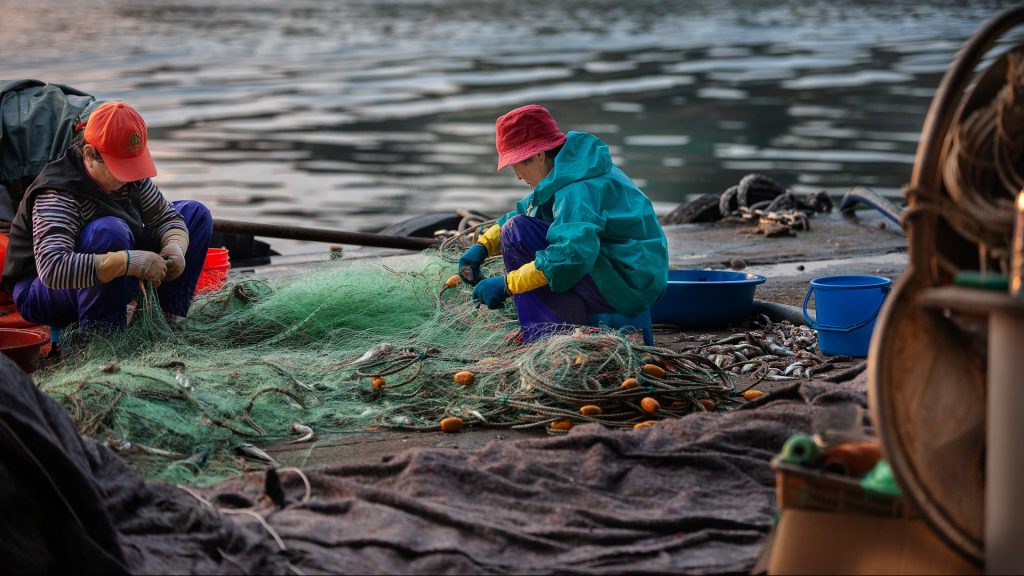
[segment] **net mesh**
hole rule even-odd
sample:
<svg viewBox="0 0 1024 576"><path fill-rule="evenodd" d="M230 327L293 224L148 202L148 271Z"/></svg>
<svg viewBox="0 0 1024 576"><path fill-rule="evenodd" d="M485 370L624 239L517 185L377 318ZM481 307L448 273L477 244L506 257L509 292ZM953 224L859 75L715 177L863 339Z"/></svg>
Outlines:
<svg viewBox="0 0 1024 576"><path fill-rule="evenodd" d="M64 405L80 430L116 448L145 478L180 483L208 483L242 471L249 465L236 449L241 444L263 445L291 440L310 429L319 434L388 429L437 430L443 417L459 417L466 426L536 428L562 434L574 423L593 421L614 427L631 427L640 422L703 409L701 401L726 409L739 403L732 377L702 356L641 345L638 337L581 326L527 345L514 338L519 328L512 305L494 312L472 303L470 286L445 287L454 267L450 253L436 251L390 266L380 260L338 261L298 275L263 279L239 278L196 300L187 318L168 324L149 290L128 330L105 336L63 333L65 353L61 362L35 374L41 388ZM472 384L456 383L455 373L472 372ZM487 274L502 273L500 261L489 261Z"/></svg>

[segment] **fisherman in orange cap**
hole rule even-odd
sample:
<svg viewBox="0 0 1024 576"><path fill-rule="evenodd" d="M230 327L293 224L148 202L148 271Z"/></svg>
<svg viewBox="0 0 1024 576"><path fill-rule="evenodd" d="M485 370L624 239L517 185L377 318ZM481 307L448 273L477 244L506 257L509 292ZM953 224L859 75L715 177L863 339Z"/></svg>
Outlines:
<svg viewBox="0 0 1024 576"><path fill-rule="evenodd" d="M139 301L141 279L158 287L159 304L166 314L181 316L187 315L212 233L212 218L208 209L196 201L168 202L151 179L158 174L147 145L147 126L137 111L123 102L111 101L96 106L62 157L48 164L25 192L12 223L3 274L4 288L12 293L17 309L25 319L60 329L77 322L82 331L104 331L126 326L130 303Z"/></svg>

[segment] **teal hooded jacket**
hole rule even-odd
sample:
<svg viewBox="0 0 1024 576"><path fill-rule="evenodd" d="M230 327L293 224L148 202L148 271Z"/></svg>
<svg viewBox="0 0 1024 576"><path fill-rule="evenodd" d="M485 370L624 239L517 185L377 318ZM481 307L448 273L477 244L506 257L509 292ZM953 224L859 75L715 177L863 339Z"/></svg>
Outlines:
<svg viewBox="0 0 1024 576"><path fill-rule="evenodd" d="M666 238L649 200L612 161L607 145L595 136L587 133L569 131L564 146L555 158L552 172L537 185L533 192L518 202L515 209L501 217L497 223L502 224L514 215L534 216L551 223L547 233L548 247L536 253L535 264L548 280L550 288L557 293L569 290L589 272L603 296L621 314L633 316L652 306L662 295L667 285L668 255Z"/></svg>

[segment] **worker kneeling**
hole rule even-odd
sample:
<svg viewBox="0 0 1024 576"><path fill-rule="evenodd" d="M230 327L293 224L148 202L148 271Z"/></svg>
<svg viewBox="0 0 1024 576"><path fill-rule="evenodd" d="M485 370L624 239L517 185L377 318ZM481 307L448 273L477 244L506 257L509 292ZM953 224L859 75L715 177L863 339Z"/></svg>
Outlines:
<svg viewBox="0 0 1024 576"><path fill-rule="evenodd" d="M140 298L140 280L154 283L161 307L168 314L183 316L188 313L212 232L212 219L208 208L195 201L168 202L150 179L158 173L147 146L147 129L142 117L131 107L121 102L108 102L97 106L62 157L48 164L25 192L12 225L3 274L4 287L12 294L18 311L28 320L60 329L77 322L82 331L104 331L125 327L129 303Z"/></svg>
<svg viewBox="0 0 1024 576"><path fill-rule="evenodd" d="M662 295L667 284L668 259L666 238L648 198L613 164L607 145L590 133L575 132L563 133L545 107L531 104L508 112L496 121L496 145L499 156L498 171L512 165L516 177L535 189L516 204L516 209L502 216L459 260L459 273L463 280L474 285L473 299L497 310L512 295L525 341L530 342L570 325L585 325L589 314L616 312L630 318L650 308ZM502 253L507 275L482 279L481 266L487 257Z"/></svg>

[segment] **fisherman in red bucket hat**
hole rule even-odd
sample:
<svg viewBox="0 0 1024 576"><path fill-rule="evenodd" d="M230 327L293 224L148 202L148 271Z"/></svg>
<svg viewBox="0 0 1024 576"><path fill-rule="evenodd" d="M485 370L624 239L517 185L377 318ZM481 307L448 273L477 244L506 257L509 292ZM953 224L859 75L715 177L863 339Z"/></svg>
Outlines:
<svg viewBox="0 0 1024 576"><path fill-rule="evenodd" d="M496 119L497 170L511 166L516 176L534 190L518 202L514 210L499 218L459 260L459 273L463 280L474 285L473 298L493 309L501 308L510 295L514 301L525 342L534 340L570 325L584 325L592 314L617 313L629 318L645 312L660 298L667 285L668 255L666 238L649 200L612 161L607 145L591 133L561 131L549 111L536 104L519 107ZM487 257L502 254L507 274L482 279L481 267Z"/></svg>
<svg viewBox="0 0 1024 576"><path fill-rule="evenodd" d="M47 165L25 192L12 223L3 274L4 288L12 293L17 309L25 319L60 329L77 322L81 330L96 331L125 327L130 303L140 298L140 280L153 283L165 314L181 316L187 315L212 232L212 218L208 209L196 201L168 202L151 179L158 174L147 144L147 126L137 111L123 102L97 102L61 157Z"/></svg>

